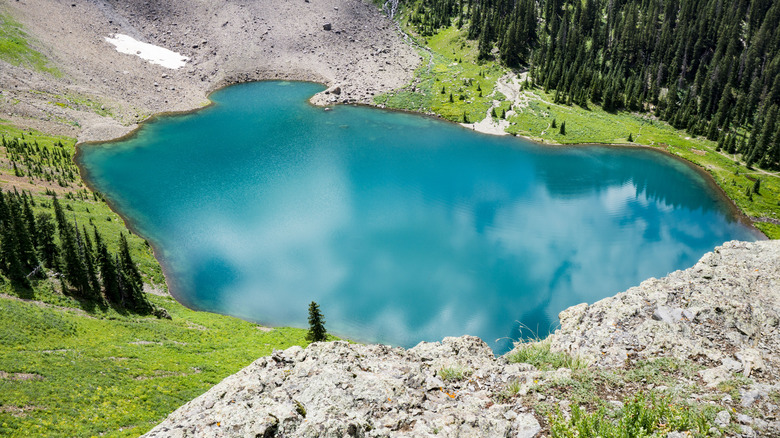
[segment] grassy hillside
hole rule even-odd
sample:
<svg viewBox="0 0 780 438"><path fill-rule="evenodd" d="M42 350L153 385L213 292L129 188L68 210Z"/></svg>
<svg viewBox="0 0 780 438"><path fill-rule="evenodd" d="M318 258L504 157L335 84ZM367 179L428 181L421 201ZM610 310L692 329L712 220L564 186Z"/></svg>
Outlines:
<svg viewBox="0 0 780 438"><path fill-rule="evenodd" d="M187 310L171 298L151 296L153 303L167 309L173 320L123 315L110 310L87 313L77 308L52 306L38 301L21 301L7 296L0 299L0 436L137 436L147 431L171 412L261 356L294 345L306 345L304 330L285 328L269 330L235 318Z"/></svg>
<svg viewBox="0 0 780 438"><path fill-rule="evenodd" d="M306 345L305 330L288 328L269 329L230 317L188 310L167 295L161 269L143 238L130 234L129 241L133 258L137 262L149 289L160 295L147 294L153 305L166 309L172 319L159 319L153 316L140 316L99 303L81 301L63 292L62 283L51 274L45 278L32 280L29 289L14 285L0 275L0 436L137 436L148 430L174 410L259 357L293 345ZM21 138L50 155L57 148L65 152L70 164L62 163L51 166L41 158L44 152L12 157L4 148L0 150L0 189L28 191L34 195L36 211L52 210L51 197L45 193L56 192L67 215L82 225L94 224L104 237L111 251L116 251L120 233L129 233L121 219L95 194L87 190L72 162L75 140L17 128L0 120L0 137Z"/></svg>
<svg viewBox="0 0 780 438"><path fill-rule="evenodd" d="M13 65L20 66L47 73L57 76L61 76L61 74L50 62L45 56L31 46L31 42L20 24L7 15L0 13L0 59Z"/></svg>

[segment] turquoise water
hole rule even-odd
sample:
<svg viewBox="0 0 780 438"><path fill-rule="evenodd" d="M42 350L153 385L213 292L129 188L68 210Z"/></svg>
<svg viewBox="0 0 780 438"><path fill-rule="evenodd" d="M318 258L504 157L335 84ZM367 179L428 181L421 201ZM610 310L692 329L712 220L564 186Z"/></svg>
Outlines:
<svg viewBox="0 0 780 438"><path fill-rule="evenodd" d="M683 163L653 151L626 148L541 146L515 138L486 136L430 118L360 107L338 106L329 111L310 106L306 99L323 87L308 83L266 82L231 86L211 95L215 105L192 114L163 117L144 125L137 135L119 142L82 147L79 159L90 180L158 251L174 296L189 307L233 315L270 325L306 326L307 306L312 299L320 304L329 331L354 339L406 346L463 334L479 335L499 353L521 336L520 323L543 336L558 323L557 314L568 306L607 297L649 278L692 266L702 254L731 239L756 240L757 234L737 221L722 198L701 175Z"/></svg>

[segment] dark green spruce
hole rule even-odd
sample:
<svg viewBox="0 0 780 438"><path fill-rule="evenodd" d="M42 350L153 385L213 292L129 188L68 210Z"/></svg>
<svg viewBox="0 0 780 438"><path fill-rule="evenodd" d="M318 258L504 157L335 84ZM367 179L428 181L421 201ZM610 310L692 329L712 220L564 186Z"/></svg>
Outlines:
<svg viewBox="0 0 780 438"><path fill-rule="evenodd" d="M317 303L312 301L309 306L309 314L308 318L309 326L309 330L306 336L306 340L310 342L319 342L327 340L327 333L324 325L325 321Z"/></svg>
<svg viewBox="0 0 780 438"><path fill-rule="evenodd" d="M14 192L0 192L0 272L16 286L29 293L31 281L51 275L62 279L63 291L87 303L102 305L106 302L117 308L140 314L157 313L156 309L147 299L143 291L143 278L131 255L129 244L125 235L120 235L118 253L111 254L96 227L90 234L85 226L79 227L75 220L69 221L65 210L56 195L52 196L51 206L55 217L46 211L33 212L34 200L31 194ZM86 196L69 194L70 198Z"/></svg>
<svg viewBox="0 0 780 438"><path fill-rule="evenodd" d="M609 111L651 112L678 128L716 141L723 135L726 153L741 153L747 165L780 170L780 48L780 2L770 0L418 0L409 3L409 22L424 36L432 35L442 28L454 25L467 31L467 37L477 42L478 59L496 59L510 67L528 69L534 83L554 93L556 103L587 106L592 102Z"/></svg>

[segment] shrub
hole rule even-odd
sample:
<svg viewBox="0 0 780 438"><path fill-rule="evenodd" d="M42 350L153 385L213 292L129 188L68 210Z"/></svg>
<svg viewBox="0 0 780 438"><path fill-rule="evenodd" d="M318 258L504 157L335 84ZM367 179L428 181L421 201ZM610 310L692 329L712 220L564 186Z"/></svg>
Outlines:
<svg viewBox="0 0 780 438"><path fill-rule="evenodd" d="M568 419L559 411L549 419L552 438L574 437L629 438L644 436L657 436L662 437L673 431L689 432L694 436L706 436L712 426L712 412L705 412L690 405L674 403L669 396L659 396L654 393L639 393L625 403L624 407L613 415L603 407L589 414L576 405L572 407L571 415Z"/></svg>

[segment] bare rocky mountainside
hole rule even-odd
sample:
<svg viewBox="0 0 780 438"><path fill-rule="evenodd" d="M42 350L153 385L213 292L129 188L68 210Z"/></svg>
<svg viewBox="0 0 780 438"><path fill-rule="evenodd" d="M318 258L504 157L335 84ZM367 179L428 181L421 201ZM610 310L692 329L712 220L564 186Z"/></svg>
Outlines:
<svg viewBox="0 0 780 438"><path fill-rule="evenodd" d="M486 344L474 337L448 338L436 343L422 343L408 350L377 345L352 345L344 342L316 343L305 349L294 347L260 359L170 415L146 437L225 436L279 437L364 436L534 437L550 433L546 411L568 417L574 404L594 405L590 397L620 409L636 393L654 389L717 412L712 427L704 432L714 435L780 437L780 247L775 240L752 243L730 242L703 257L694 267L652 280L589 306L582 304L561 312L561 327L545 341L523 345L506 355L496 358ZM580 359L554 369L522 362L517 351L547 344L553 352L564 352ZM691 436L671 431L667 437Z"/></svg>
<svg viewBox="0 0 780 438"><path fill-rule="evenodd" d="M56 75L3 63L0 109L3 118L48 132L78 136L80 141L108 140L128 133L142 120L156 113L195 109L208 103L207 94L228 83L264 79L288 79L318 81L339 92L321 96L319 102L368 102L373 95L408 83L421 58L376 6L367 1L341 0L2 0L0 9L22 24L33 44L62 74ZM132 54L121 53L105 39L117 35L126 35L138 41L165 48L188 58L184 66L174 69L152 63Z"/></svg>

